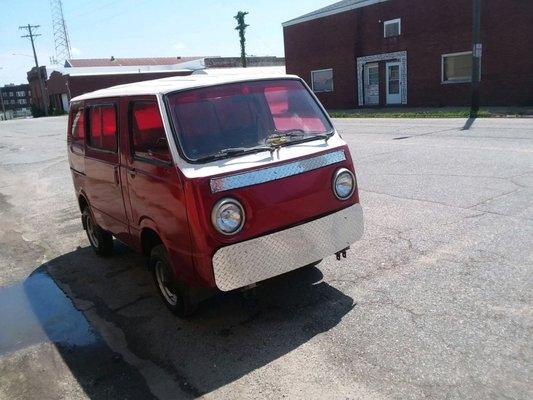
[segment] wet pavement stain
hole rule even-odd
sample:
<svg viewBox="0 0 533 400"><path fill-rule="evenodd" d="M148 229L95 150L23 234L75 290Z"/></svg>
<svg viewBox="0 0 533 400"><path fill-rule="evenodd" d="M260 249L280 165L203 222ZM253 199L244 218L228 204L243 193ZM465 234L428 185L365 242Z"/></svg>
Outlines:
<svg viewBox="0 0 533 400"><path fill-rule="evenodd" d="M0 288L0 356L11 354L30 346L50 342L55 346L62 358L65 365L76 379L88 398L119 398L132 399L137 398L150 399L154 397L141 374L124 360L121 356L110 349L102 337L90 324L83 313L74 307L71 301L48 274L44 265L35 271L25 281Z"/></svg>
<svg viewBox="0 0 533 400"><path fill-rule="evenodd" d="M31 345L48 341L67 347L97 345L101 340L91 327L81 312L74 307L72 303L59 288L48 274L44 270L39 270L28 277L25 281L0 288L0 354L11 352Z"/></svg>

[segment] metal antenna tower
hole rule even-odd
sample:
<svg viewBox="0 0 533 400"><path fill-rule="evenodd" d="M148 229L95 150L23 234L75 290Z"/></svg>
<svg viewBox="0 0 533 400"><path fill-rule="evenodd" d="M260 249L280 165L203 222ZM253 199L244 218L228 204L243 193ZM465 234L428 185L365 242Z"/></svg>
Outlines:
<svg viewBox="0 0 533 400"><path fill-rule="evenodd" d="M52 17L52 24L55 47L55 59L60 62L71 59L71 50L69 38L63 13L62 0L50 0L50 5Z"/></svg>

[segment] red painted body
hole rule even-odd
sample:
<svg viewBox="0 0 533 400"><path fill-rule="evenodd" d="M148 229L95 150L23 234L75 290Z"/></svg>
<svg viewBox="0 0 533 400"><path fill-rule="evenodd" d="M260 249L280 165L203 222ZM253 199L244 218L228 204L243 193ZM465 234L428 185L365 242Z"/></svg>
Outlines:
<svg viewBox="0 0 533 400"><path fill-rule="evenodd" d="M332 190L332 178L335 171L342 166L354 171L348 146L344 146L346 161L282 179L242 188L213 194L210 188L211 177L188 179L173 162L163 165L146 162L131 155L131 140L130 101L155 100L155 96L135 96L92 100L72 104L68 138L69 158L76 194L81 204L87 203L97 224L126 244L139 251L143 250L143 232L149 229L158 234L167 250L176 278L196 287L216 287L211 259L218 248L223 246L247 240L309 221L342 209L359 202L357 187L353 196L343 201L336 198ZM117 111L118 143L117 153L94 150L85 140L73 138L71 126L77 111L84 106L85 115L91 104L113 103ZM240 201L245 211L246 219L243 229L233 236L225 236L216 231L211 222L211 211L215 203L223 197L231 197ZM324 153L340 149L325 150Z"/></svg>

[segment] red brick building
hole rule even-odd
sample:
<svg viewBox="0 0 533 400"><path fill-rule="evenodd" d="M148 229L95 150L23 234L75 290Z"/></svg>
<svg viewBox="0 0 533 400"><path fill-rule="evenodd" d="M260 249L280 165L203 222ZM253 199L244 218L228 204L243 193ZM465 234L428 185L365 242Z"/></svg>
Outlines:
<svg viewBox="0 0 533 400"><path fill-rule="evenodd" d="M305 79L328 109L393 105L424 106L444 106L467 105L470 99L472 48L472 0L345 0L283 23L287 74L296 74ZM480 99L482 105L533 105L533 0L481 0L481 41L482 45Z"/></svg>
<svg viewBox="0 0 533 400"><path fill-rule="evenodd" d="M42 66L40 70L46 96L41 95L39 76L35 67L27 74L33 95L33 102L39 109L44 110L46 100L51 112L64 112L68 111L70 99L85 93L117 85L175 76L185 76L200 70L215 68L234 68L240 65L240 57L206 57L199 56L195 57L118 58L113 57L104 59L72 59L66 61L64 67L49 68ZM277 57L247 57L248 67L284 66L284 59Z"/></svg>

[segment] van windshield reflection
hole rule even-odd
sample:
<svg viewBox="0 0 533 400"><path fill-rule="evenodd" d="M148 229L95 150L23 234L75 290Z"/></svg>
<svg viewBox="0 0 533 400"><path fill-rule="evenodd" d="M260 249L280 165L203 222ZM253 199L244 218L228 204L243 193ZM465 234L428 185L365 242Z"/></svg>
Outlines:
<svg viewBox="0 0 533 400"><path fill-rule="evenodd" d="M202 162L251 152L268 151L272 147L321 138L332 134L333 128L317 102L302 83L295 79L280 79L229 84L168 94L168 103L170 112L183 154L189 161Z"/></svg>

